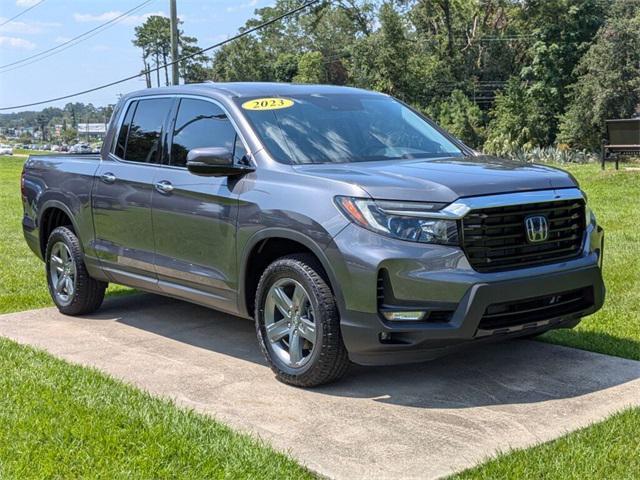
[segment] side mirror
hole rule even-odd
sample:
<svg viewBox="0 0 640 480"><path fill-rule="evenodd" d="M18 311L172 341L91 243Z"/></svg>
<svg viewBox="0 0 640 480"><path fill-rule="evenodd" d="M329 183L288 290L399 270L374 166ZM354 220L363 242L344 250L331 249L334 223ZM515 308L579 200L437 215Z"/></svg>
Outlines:
<svg viewBox="0 0 640 480"><path fill-rule="evenodd" d="M243 174L255 170L248 166L234 164L232 151L225 147L204 147L190 150L187 155L187 161L186 165L188 170L196 175L213 176L234 176Z"/></svg>

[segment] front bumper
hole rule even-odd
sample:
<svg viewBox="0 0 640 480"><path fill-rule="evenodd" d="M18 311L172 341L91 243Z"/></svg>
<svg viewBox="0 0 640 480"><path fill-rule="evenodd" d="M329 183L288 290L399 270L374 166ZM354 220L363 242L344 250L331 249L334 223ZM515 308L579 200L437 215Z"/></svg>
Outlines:
<svg viewBox="0 0 640 480"><path fill-rule="evenodd" d="M334 243L325 251L335 269L334 274L341 288L337 295L340 307L342 336L352 362L365 365L383 365L415 362L432 359L473 343L492 341L539 333L554 328L570 328L579 323L581 317L594 313L604 304L605 291L601 270L604 233L598 226L590 225L585 238L583 252L579 258L554 264L498 273L478 273L470 267L463 252L456 248L431 245L413 244L380 236L355 226L349 226L334 239ZM481 323L490 306L556 295L573 291L588 291L586 302L570 312L556 312L549 317L539 318L503 328L483 329ZM447 321L431 322L390 322L380 315L380 299L376 296L381 271L384 271L395 305L428 310L451 311Z"/></svg>

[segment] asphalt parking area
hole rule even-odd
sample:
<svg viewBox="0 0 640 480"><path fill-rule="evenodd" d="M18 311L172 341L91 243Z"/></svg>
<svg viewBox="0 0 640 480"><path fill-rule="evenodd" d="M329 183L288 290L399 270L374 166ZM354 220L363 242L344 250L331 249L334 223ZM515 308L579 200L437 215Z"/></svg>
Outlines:
<svg viewBox="0 0 640 480"><path fill-rule="evenodd" d="M483 347L425 364L378 368L355 367L341 383L310 390L291 388L276 381L260 355L251 322L186 303L151 295L141 294L108 299L99 313L85 317L65 317L52 308L0 315L0 335L41 348L70 361L93 366L158 395L171 397L179 404L207 413L238 429L256 434L319 473L334 478L436 478L474 465L498 451L533 445L595 422L627 406L640 405L640 362L530 341L515 341Z"/></svg>

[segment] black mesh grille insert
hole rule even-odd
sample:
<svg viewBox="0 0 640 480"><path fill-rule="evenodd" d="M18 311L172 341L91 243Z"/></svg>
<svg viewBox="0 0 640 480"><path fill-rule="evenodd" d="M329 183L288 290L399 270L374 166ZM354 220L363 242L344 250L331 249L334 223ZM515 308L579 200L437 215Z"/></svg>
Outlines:
<svg viewBox="0 0 640 480"><path fill-rule="evenodd" d="M471 210L462 220L463 234L463 248L472 267L479 272L489 272L529 267L561 261L576 257L580 254L585 228L585 206L583 200L563 200L559 201ZM537 243L530 243L527 239L524 220L531 215L541 215L547 218L549 229L548 240Z"/></svg>
<svg viewBox="0 0 640 480"><path fill-rule="evenodd" d="M575 313L590 307L594 304L593 291L591 287L516 301L493 304L487 307L478 327L484 330L491 330L519 325L558 317Z"/></svg>

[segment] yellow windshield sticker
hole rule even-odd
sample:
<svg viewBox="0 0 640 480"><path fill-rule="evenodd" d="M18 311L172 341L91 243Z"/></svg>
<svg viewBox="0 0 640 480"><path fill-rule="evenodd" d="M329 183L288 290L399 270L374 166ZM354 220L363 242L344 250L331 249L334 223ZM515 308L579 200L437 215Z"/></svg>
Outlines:
<svg viewBox="0 0 640 480"><path fill-rule="evenodd" d="M258 98L243 103L242 106L243 109L260 111L265 110L274 110L279 109L288 108L294 105L294 101L290 99L284 98Z"/></svg>

